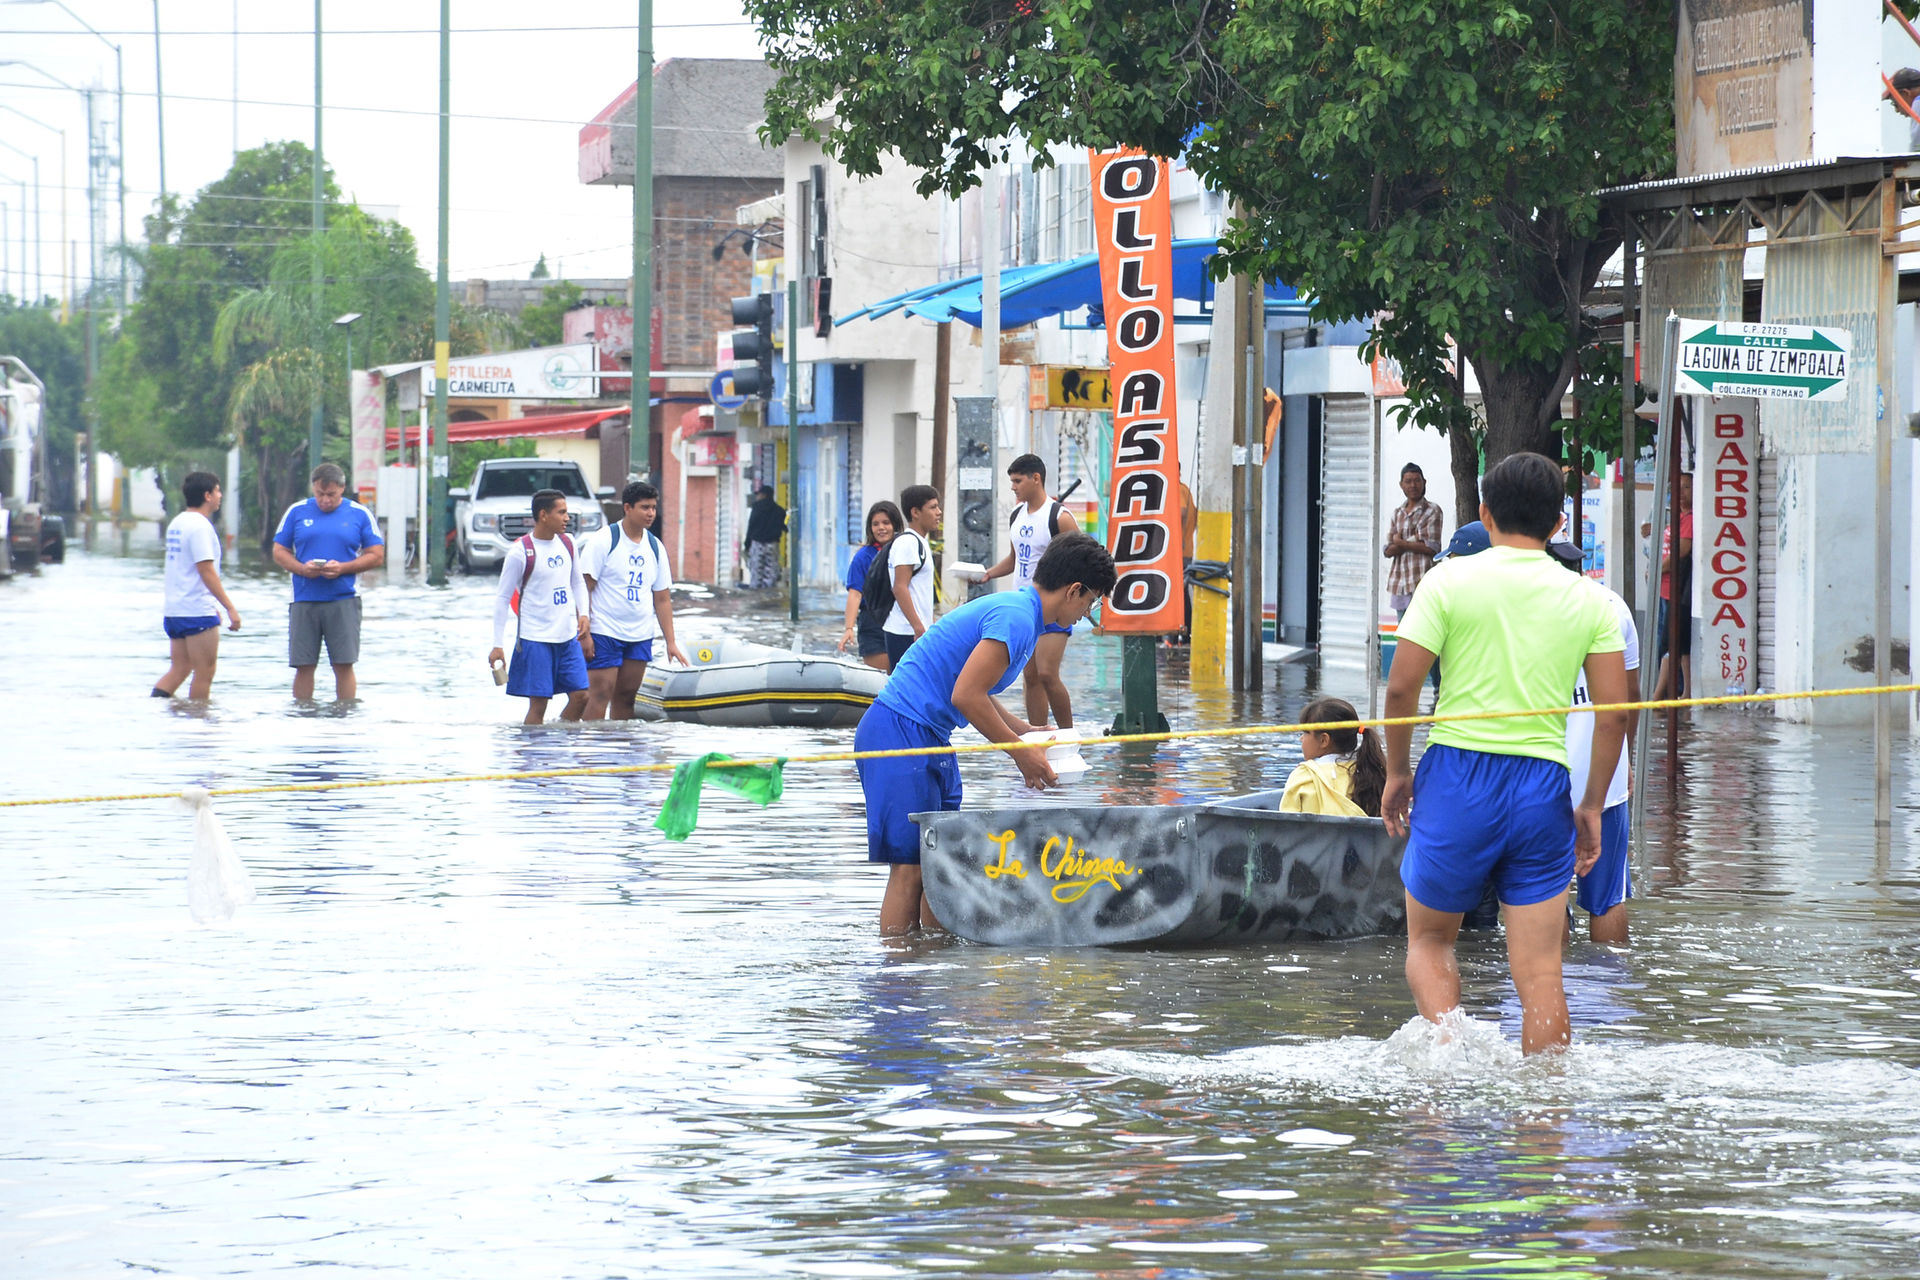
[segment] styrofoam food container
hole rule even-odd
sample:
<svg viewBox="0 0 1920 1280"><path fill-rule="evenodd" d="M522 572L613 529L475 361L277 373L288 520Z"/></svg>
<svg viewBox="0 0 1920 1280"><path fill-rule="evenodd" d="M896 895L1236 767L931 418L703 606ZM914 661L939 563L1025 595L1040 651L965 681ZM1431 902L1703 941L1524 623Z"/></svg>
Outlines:
<svg viewBox="0 0 1920 1280"><path fill-rule="evenodd" d="M1021 736L1021 742L1048 743L1047 759L1061 784L1079 781L1090 769L1080 750L1080 743L1084 740L1078 728L1071 728L1035 730Z"/></svg>

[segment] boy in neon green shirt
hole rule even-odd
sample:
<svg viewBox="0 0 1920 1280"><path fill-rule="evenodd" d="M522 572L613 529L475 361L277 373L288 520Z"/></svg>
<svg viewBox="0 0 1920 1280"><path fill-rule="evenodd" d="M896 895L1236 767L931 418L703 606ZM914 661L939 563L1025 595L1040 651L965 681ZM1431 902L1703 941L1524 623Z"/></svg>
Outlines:
<svg viewBox="0 0 1920 1280"><path fill-rule="evenodd" d="M1561 970L1566 888L1575 871L1588 869L1601 851L1601 811L1628 720L1626 712L1596 712L1589 790L1577 808L1571 804L1565 740L1566 691L1583 669L1595 704L1625 702L1627 688L1618 620L1603 590L1561 569L1544 550L1559 523L1565 482L1557 464L1539 454L1523 453L1505 458L1482 478L1480 513L1492 546L1472 558L1444 559L1428 573L1399 624L1384 710L1389 718L1417 715L1418 693L1436 657L1447 673L1436 704L1437 715L1550 708L1550 715L1435 724L1416 779L1410 768L1411 726L1387 727L1388 776L1381 811L1391 834L1409 836L1402 867L1408 910L1407 978L1420 1014L1434 1021L1460 1004L1454 944L1463 916L1493 882L1505 911L1510 967L1523 1009L1522 1047L1527 1054L1563 1048L1570 1036Z"/></svg>

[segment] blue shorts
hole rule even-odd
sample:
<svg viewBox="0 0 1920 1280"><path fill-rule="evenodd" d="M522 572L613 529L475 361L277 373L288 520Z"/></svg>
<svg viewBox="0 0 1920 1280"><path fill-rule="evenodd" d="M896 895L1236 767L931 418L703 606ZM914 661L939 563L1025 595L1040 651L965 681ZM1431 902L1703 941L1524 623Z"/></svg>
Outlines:
<svg viewBox="0 0 1920 1280"><path fill-rule="evenodd" d="M510 697L551 698L557 694L585 690L588 684L583 652L577 638L561 642L517 641L510 660L506 692Z"/></svg>
<svg viewBox="0 0 1920 1280"><path fill-rule="evenodd" d="M912 634L901 634L890 632L883 632L885 650L888 655L891 667L897 667L907 651L919 637Z"/></svg>
<svg viewBox="0 0 1920 1280"><path fill-rule="evenodd" d="M1603 915L1632 896L1629 851L1630 836L1629 801L1605 808L1602 817L1602 853L1588 874L1577 878L1576 901L1580 908L1595 916Z"/></svg>
<svg viewBox="0 0 1920 1280"><path fill-rule="evenodd" d="M1497 754L1441 745L1429 745L1415 774L1409 836L1401 868L1402 883L1417 902L1435 911L1465 913L1478 905L1490 880L1504 905L1527 907L1564 894L1573 872L1574 827L1568 768L1537 757Z"/></svg>
<svg viewBox="0 0 1920 1280"><path fill-rule="evenodd" d="M624 641L597 633L591 633L594 646L594 656L585 663L587 669L594 670L617 667L628 661L647 663L652 661L652 639L637 641Z"/></svg>
<svg viewBox="0 0 1920 1280"><path fill-rule="evenodd" d="M220 623L218 616L181 617L163 617L163 628L169 639L184 639L218 627Z"/></svg>
<svg viewBox="0 0 1920 1280"><path fill-rule="evenodd" d="M866 803L870 862L917 865L921 862L919 830L909 815L918 812L959 810L963 796L956 756L949 754L859 760L857 767ZM860 751L942 746L949 740L927 726L906 718L877 701L866 710L855 733L854 749Z"/></svg>

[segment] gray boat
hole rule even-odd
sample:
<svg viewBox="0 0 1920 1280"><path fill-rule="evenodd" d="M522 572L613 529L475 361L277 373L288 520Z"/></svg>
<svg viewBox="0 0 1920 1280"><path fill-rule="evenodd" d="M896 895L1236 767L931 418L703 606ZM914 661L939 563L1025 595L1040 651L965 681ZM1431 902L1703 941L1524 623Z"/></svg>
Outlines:
<svg viewBox="0 0 1920 1280"><path fill-rule="evenodd" d="M923 813L912 815L920 827L924 889L942 925L975 942L1015 946L1165 944L1210 946L1346 938L1405 931L1405 905L1398 867L1405 840L1389 837L1380 819L1279 812L1282 791L1272 790L1189 807L1064 807Z"/></svg>
<svg viewBox="0 0 1920 1280"><path fill-rule="evenodd" d="M731 638L683 646L691 663L684 668L657 661L649 664L635 702L642 717L717 726L757 727L774 726L853 728L886 682L886 674L857 662L833 656L807 655Z"/></svg>

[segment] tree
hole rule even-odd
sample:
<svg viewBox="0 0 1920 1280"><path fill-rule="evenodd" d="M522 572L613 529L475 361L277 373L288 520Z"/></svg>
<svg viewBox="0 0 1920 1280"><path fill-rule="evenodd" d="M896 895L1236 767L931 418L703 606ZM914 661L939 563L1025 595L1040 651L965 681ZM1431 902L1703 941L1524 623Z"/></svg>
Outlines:
<svg viewBox="0 0 1920 1280"><path fill-rule="evenodd" d="M1182 153L1201 180L1235 201L1221 265L1292 283L1325 321L1377 316L1374 344L1403 365L1415 420L1452 433L1455 477L1463 494L1475 493L1478 435L1490 462L1522 449L1558 453L1554 421L1589 339L1580 303L1620 239L1599 217L1597 189L1671 172L1673 6L1626 0L1554 5L1545 0L1250 0L1233 6L1216 0L907 0L885 5L834 0L745 0L780 79L769 95L766 136L818 139L853 174L874 175L890 151L922 171L921 192L961 192L1012 137L1031 147L1132 145L1165 157ZM1483 417L1469 414L1449 339L1480 378Z"/></svg>
<svg viewBox="0 0 1920 1280"><path fill-rule="evenodd" d="M570 281L562 281L544 288L540 301L524 307L518 319L518 330L522 344L533 347L553 345L562 342L565 313L582 304L583 292L580 286Z"/></svg>
<svg viewBox="0 0 1920 1280"><path fill-rule="evenodd" d="M551 276L544 253L542 253L530 273L530 279L545 279Z"/></svg>

